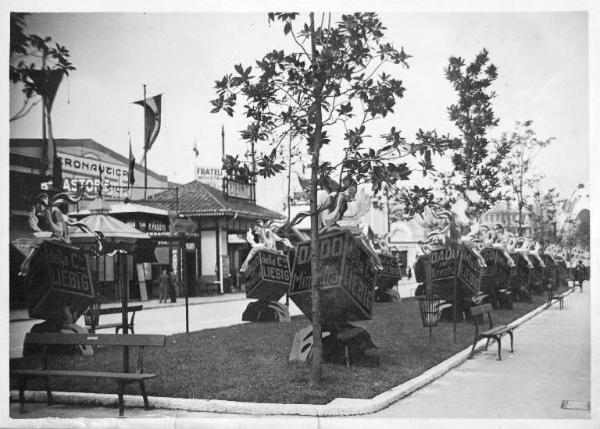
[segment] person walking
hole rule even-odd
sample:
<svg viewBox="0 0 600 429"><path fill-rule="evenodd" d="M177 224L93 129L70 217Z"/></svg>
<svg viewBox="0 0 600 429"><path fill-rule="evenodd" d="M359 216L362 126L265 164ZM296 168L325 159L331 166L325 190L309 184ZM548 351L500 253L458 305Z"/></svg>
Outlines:
<svg viewBox="0 0 600 429"><path fill-rule="evenodd" d="M167 294L169 290L169 286L171 282L171 278L168 274L166 269L163 269L161 276L159 278L159 303L165 302L166 304L167 300Z"/></svg>
<svg viewBox="0 0 600 429"><path fill-rule="evenodd" d="M582 293L583 281L588 280L587 268L584 266L581 260L579 260L578 263L575 268L574 276L575 286L579 287Z"/></svg>

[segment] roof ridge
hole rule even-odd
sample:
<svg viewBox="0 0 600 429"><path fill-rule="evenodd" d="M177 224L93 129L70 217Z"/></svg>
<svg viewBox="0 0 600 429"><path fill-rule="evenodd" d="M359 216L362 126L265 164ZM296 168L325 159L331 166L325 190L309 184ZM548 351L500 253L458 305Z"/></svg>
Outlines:
<svg viewBox="0 0 600 429"><path fill-rule="evenodd" d="M210 196L221 208L221 209L226 210L227 208L227 206L220 201L216 196L212 194L210 187L207 186L203 183L199 181L196 181Z"/></svg>

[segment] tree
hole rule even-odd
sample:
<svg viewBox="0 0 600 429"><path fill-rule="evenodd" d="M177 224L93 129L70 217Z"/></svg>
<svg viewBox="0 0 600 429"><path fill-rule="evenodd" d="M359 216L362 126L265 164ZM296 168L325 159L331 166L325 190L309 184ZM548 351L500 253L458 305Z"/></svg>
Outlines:
<svg viewBox="0 0 600 429"><path fill-rule="evenodd" d="M494 114L491 101L497 94L489 89L497 77L497 69L494 64L489 63L488 52L484 48L468 66L463 58L451 56L448 65L445 69L445 75L458 95L458 101L447 108L450 119L460 131L460 145L452 157L453 170L448 173L439 173L436 177L439 190L438 202L447 209L451 209L459 201L466 203L465 215L471 220L477 219L503 197L499 177L502 162L508 153L509 147L507 142L492 143L487 136L488 132L498 124L499 120Z"/></svg>
<svg viewBox="0 0 600 429"><path fill-rule="evenodd" d="M28 14L24 13L11 13L10 18L10 55L9 78L13 84L21 83L25 99L22 106L9 120L13 121L22 118L30 112L32 108L45 98L54 98L55 87L53 92L49 85L47 76L52 73L67 75L76 68L70 63L70 52L66 47L56 43L52 46L52 37L41 37L37 35L25 33L26 25L25 21ZM36 100L32 99L36 95L41 96Z"/></svg>
<svg viewBox="0 0 600 429"><path fill-rule="evenodd" d="M531 229L533 239L545 244L554 244L560 242L557 231L557 217L559 208L565 200L561 200L559 193L554 187L544 192L537 188L533 194L532 199L527 208L534 223Z"/></svg>
<svg viewBox="0 0 600 429"><path fill-rule="evenodd" d="M297 24L298 13L268 13L268 23L280 21L285 36L292 38L296 51L287 53L283 50L273 50L256 62L256 75L252 75L254 68L235 65L235 74L228 74L216 83L217 98L211 101L214 113L223 111L232 116L239 97L244 99L244 113L251 123L241 133L241 138L251 145L270 141L272 150L260 158L256 172L235 156L225 156L223 167L227 173L250 179L255 175L270 177L282 171L284 167L278 158L277 149L288 135L306 142L306 151L311 157L311 187L310 191L312 302L313 342L311 382L315 386L321 379L321 330L319 249L317 245L319 235L317 197L317 185L338 173L340 180L347 174L360 183L370 183L375 194L385 185L408 180L412 170L406 162L407 158L419 158L419 168L426 172L432 168L430 161L431 153L440 153L455 143L451 140L437 135L434 131L419 131L413 143L408 143L395 126L382 136L383 145L377 148L367 146L366 124L392 114L397 100L403 96L405 89L401 80L392 77L386 70L395 66L408 67L407 61L410 57L402 49L398 50L383 39L385 28L374 13L358 13L342 16L339 22L331 24L331 15L321 15L320 24L316 24L314 13L309 13L308 22ZM413 214L422 210L433 198L428 189L415 186L404 195L406 211ZM321 148L329 143L333 133L343 134L344 157L337 165L320 159Z"/></svg>
<svg viewBox="0 0 600 429"><path fill-rule="evenodd" d="M543 140L538 138L532 128L533 121L529 120L524 122L516 122L515 130L510 133L503 132L497 144L509 146L509 152L501 169L502 181L509 188L513 199L517 201L518 217L518 227L517 231L520 236L523 232L524 216L524 211L527 207L530 192L532 191L539 180L534 176L532 167L534 159L541 149L549 145L555 138L550 138Z"/></svg>

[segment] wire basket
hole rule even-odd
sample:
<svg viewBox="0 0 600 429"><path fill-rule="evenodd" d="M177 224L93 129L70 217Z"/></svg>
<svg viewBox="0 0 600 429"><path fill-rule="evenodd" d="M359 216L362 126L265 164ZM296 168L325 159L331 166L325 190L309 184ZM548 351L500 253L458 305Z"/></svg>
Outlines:
<svg viewBox="0 0 600 429"><path fill-rule="evenodd" d="M96 303L93 303L88 307L84 313L84 319L86 326L95 326L99 324L99 315L100 303L98 302L94 302Z"/></svg>
<svg viewBox="0 0 600 429"><path fill-rule="evenodd" d="M439 309L440 304L441 300L436 296L419 296L418 299L419 303L419 307L422 325L424 327L436 327L439 321L441 313Z"/></svg>

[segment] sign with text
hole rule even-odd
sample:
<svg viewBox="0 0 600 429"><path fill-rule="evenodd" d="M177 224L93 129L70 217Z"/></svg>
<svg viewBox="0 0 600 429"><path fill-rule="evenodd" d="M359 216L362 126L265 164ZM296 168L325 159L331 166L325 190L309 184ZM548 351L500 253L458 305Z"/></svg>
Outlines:
<svg viewBox="0 0 600 429"><path fill-rule="evenodd" d="M52 240L43 241L32 258L30 270L25 279L30 317L49 320L64 317L59 313L68 309L75 322L94 299L94 290L88 257L77 248Z"/></svg>
<svg viewBox="0 0 600 429"><path fill-rule="evenodd" d="M246 297L263 301L277 301L285 294L289 287L290 279L290 272L288 259L286 255L280 254L265 250L259 250L251 260L244 274L244 281L246 285Z"/></svg>
<svg viewBox="0 0 600 429"><path fill-rule="evenodd" d="M375 271L371 257L358 240L348 231L338 231L333 233L323 234L319 240L319 261L320 285L322 305L322 316L324 324L348 321L365 320L371 319L372 308L374 296ZM290 298L310 320L312 312L311 289L312 280L310 256L310 241L305 241L297 245L289 292Z"/></svg>
<svg viewBox="0 0 600 429"><path fill-rule="evenodd" d="M519 283L523 286L525 286L529 284L531 268L530 267L530 262L527 257L527 256L519 252L520 253L511 254L511 256L515 262L516 266L514 278Z"/></svg>
<svg viewBox="0 0 600 429"><path fill-rule="evenodd" d="M126 164L122 165L99 160L95 155L91 153L80 156L58 152L57 155L61 163L63 179L63 190L72 192L76 191L78 186L84 188L87 196L93 196L97 195L98 186L102 186L104 197L123 197L127 195L128 179L128 168ZM100 169L102 169L102 180L100 180Z"/></svg>
<svg viewBox="0 0 600 429"><path fill-rule="evenodd" d="M221 190L223 182L222 181L222 171L220 168L207 166L200 166L196 168L196 178L199 182L204 183L217 189Z"/></svg>
<svg viewBox="0 0 600 429"><path fill-rule="evenodd" d="M488 247L483 249L479 252L485 262L486 266L482 270L482 287L487 293L490 288L504 288L508 287L511 269L515 264L507 253L501 249L492 247Z"/></svg>
<svg viewBox="0 0 600 429"><path fill-rule="evenodd" d="M455 247L452 246L432 251L429 255L429 259L431 266L431 281L437 281L454 277L455 273L455 269L456 259L458 251Z"/></svg>
<svg viewBox="0 0 600 429"><path fill-rule="evenodd" d="M464 246L462 246L460 253L457 274L459 279L475 294L479 293L482 272L485 267L485 262L479 253L474 249Z"/></svg>
<svg viewBox="0 0 600 429"><path fill-rule="evenodd" d="M402 279L402 272L400 263L399 259L389 255L378 254L378 256L382 266L377 275L377 280L376 284L378 288L385 289L389 289L396 285L398 281Z"/></svg>
<svg viewBox="0 0 600 429"><path fill-rule="evenodd" d="M223 191L227 197L231 197L245 200L254 201L255 199L255 184L250 184L244 181L228 177L223 179Z"/></svg>

